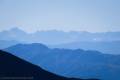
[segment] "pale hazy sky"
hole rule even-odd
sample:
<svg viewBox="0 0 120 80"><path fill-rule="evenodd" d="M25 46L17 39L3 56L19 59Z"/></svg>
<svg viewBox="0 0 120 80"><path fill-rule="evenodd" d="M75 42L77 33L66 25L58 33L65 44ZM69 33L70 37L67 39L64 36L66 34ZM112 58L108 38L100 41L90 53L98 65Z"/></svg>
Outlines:
<svg viewBox="0 0 120 80"><path fill-rule="evenodd" d="M54 29L68 31L72 30L83 31L97 32L106 31L120 31L120 0L0 0L0 31L2 30L9 29L13 27L18 27L24 30L31 32L38 30L52 30Z"/></svg>

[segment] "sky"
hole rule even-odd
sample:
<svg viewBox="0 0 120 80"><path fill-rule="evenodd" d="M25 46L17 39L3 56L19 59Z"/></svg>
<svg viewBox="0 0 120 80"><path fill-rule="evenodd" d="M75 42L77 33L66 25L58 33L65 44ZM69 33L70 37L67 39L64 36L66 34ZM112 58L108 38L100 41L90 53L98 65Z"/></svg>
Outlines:
<svg viewBox="0 0 120 80"><path fill-rule="evenodd" d="M120 31L120 0L0 0L0 31L13 28L13 27L17 27L28 32L34 32L38 30L54 30L73 31L82 31L97 32L116 31Z"/></svg>

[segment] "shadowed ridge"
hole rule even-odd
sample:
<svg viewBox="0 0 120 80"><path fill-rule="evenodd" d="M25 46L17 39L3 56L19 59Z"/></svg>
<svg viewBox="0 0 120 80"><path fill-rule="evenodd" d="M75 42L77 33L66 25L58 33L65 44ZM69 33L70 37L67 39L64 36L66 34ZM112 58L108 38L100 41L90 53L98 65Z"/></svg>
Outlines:
<svg viewBox="0 0 120 80"><path fill-rule="evenodd" d="M1 60L0 67L0 77L24 77L28 78L26 77L31 77L35 80L64 80L68 78L61 77L54 74L48 72L44 70L37 66L23 60L15 56L10 54L3 51L0 51L0 62Z"/></svg>
<svg viewBox="0 0 120 80"><path fill-rule="evenodd" d="M11 78L10 77L16 78L18 77L22 79L22 77L27 79L27 78L35 80L83 80L81 79L67 78L55 75L55 74L48 72L37 66L32 64L17 57L6 52L0 50L0 79L7 77Z"/></svg>

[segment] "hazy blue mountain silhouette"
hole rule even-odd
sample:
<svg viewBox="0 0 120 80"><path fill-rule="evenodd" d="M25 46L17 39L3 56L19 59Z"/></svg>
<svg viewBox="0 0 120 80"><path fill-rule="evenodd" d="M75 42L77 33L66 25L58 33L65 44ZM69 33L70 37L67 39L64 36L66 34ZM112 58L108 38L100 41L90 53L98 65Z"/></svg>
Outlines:
<svg viewBox="0 0 120 80"><path fill-rule="evenodd" d="M102 54L101 52L95 51L87 51L80 49L73 50L69 49L59 49L57 48L51 49L46 46L42 44L39 44L36 43L32 44L20 44L10 47L6 49L5 50L14 54L15 55L20 57L24 59L40 66L46 70L47 70L54 73L65 76L69 77L84 78L98 78L104 80L120 80L120 55L118 55Z"/></svg>
<svg viewBox="0 0 120 80"><path fill-rule="evenodd" d="M23 80L23 79L25 80L26 77L26 79L37 80L83 80L83 79L67 78L60 76L54 74L44 70L41 68L26 61L19 58L15 56L0 50L0 62L1 60L0 65L0 80L10 79L14 80L12 79L17 80L15 79ZM84 79L87 80L98 80L96 79Z"/></svg>
<svg viewBox="0 0 120 80"><path fill-rule="evenodd" d="M0 49L8 48L8 47L18 44L20 42L15 41L11 40L13 41L7 40L9 41L4 40L0 40Z"/></svg>
<svg viewBox="0 0 120 80"><path fill-rule="evenodd" d="M95 41L119 41L120 39L120 32L108 32L94 33L78 31L73 31L67 32L54 30L46 31L38 31L34 33L29 34L17 28L13 28L13 29L5 31L0 32L0 36L2 40L14 40L22 42L28 42L26 43L30 42L35 43L33 42L37 43L40 42L38 43L53 44L51 45L56 44L70 43L73 42L88 41L86 42Z"/></svg>
<svg viewBox="0 0 120 80"><path fill-rule="evenodd" d="M63 44L57 45L52 45L49 47L56 48L60 48L73 49L78 49L79 48L87 50L95 50L100 51L107 54L107 53L110 54L120 54L120 41L102 41L100 42L75 42Z"/></svg>
<svg viewBox="0 0 120 80"><path fill-rule="evenodd" d="M25 42L29 41L27 42L29 42L30 36L29 34L23 31L18 28L13 28L10 30L8 30L0 32L0 40L2 40L9 41L7 40L12 41Z"/></svg>

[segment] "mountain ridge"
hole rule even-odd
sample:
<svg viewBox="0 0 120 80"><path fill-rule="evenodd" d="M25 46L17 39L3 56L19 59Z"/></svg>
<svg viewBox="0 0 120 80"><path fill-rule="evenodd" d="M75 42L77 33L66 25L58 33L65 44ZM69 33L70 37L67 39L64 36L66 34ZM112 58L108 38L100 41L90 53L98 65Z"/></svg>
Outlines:
<svg viewBox="0 0 120 80"><path fill-rule="evenodd" d="M70 77L73 76L71 77L81 78L79 77L86 78L96 78L106 80L114 80L114 79L118 80L120 79L119 75L120 69L120 65L119 61L120 59L120 55L118 55L104 54L98 51L85 50L79 49L73 50L69 49L65 49L53 48L55 49L48 48L44 50L43 49L32 47L34 48L29 47L26 43L26 47L24 44L24 46L20 48L21 47L10 47L4 50L13 53L15 55L20 57L37 65L42 67L44 69L59 75ZM28 44L31 45L33 44ZM114 72L114 76L113 74ZM24 54L25 53L27 54Z"/></svg>
<svg viewBox="0 0 120 80"><path fill-rule="evenodd" d="M56 75L47 71L46 71L39 67L26 61L19 58L13 55L11 55L11 54L4 51L0 50L0 61L4 61L1 63L0 64L0 78L1 80L8 79L17 79L21 80L24 79L39 80L99 80L97 79L82 79L68 78Z"/></svg>
<svg viewBox="0 0 120 80"><path fill-rule="evenodd" d="M0 35L1 39L6 40L13 40L25 42L30 43L28 42L32 43L36 42L37 43L52 44L59 44L75 42L84 41L120 41L119 34L120 36L120 32L109 32L93 33L89 32L77 31L73 31L67 32L54 30L44 31L39 31L32 33L27 33L23 31L22 30L17 28L13 28L13 29L5 31L0 32ZM4 33L4 37L3 35Z"/></svg>

